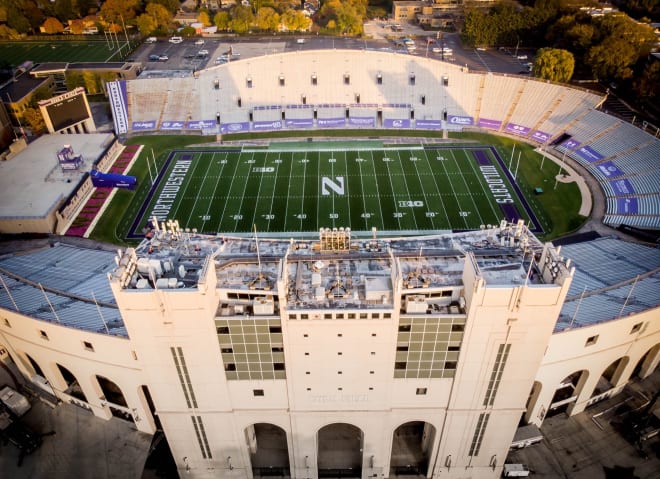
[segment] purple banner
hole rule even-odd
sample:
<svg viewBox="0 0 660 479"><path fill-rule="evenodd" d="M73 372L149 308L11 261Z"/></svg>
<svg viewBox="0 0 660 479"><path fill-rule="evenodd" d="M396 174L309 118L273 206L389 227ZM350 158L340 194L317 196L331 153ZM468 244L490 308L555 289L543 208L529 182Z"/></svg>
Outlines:
<svg viewBox="0 0 660 479"><path fill-rule="evenodd" d="M466 126L470 126L474 124L474 120L473 117L465 116L459 116L449 115L447 120L449 124Z"/></svg>
<svg viewBox="0 0 660 479"><path fill-rule="evenodd" d="M356 126L372 127L375 126L375 118L373 117L352 117L352 115L349 119L349 125Z"/></svg>
<svg viewBox="0 0 660 479"><path fill-rule="evenodd" d="M160 129L163 130L180 130L184 128L184 122L182 121L162 121Z"/></svg>
<svg viewBox="0 0 660 479"><path fill-rule="evenodd" d="M546 142L550 139L551 135L547 133L537 130L532 133L531 138L541 143L545 143Z"/></svg>
<svg viewBox="0 0 660 479"><path fill-rule="evenodd" d="M625 173L616 166L612 161L608 161L597 166L598 170L606 177L614 177L623 176Z"/></svg>
<svg viewBox="0 0 660 479"><path fill-rule="evenodd" d="M313 119L309 118L310 119L286 119L285 121L285 125L286 127L297 128L309 128L313 127Z"/></svg>
<svg viewBox="0 0 660 479"><path fill-rule="evenodd" d="M563 146L568 149L572 150L577 147L582 143L572 138L569 139L561 143L561 146Z"/></svg>
<svg viewBox="0 0 660 479"><path fill-rule="evenodd" d="M600 153L588 146L584 146L575 151L579 156L591 163L598 161L604 158Z"/></svg>
<svg viewBox="0 0 660 479"><path fill-rule="evenodd" d="M200 120L196 121L189 121L185 124L187 129L200 130L210 129L216 127L216 120Z"/></svg>
<svg viewBox="0 0 660 479"><path fill-rule="evenodd" d="M273 121L254 121L252 124L252 130L274 130L282 128L282 120L275 120Z"/></svg>
<svg viewBox="0 0 660 479"><path fill-rule="evenodd" d="M346 122L344 116L339 118L318 118L317 123L318 127L322 128L326 128L337 127L345 126Z"/></svg>
<svg viewBox="0 0 660 479"><path fill-rule="evenodd" d="M638 214L638 198L634 197L629 198L617 198L616 200L617 208L616 213L621 214Z"/></svg>
<svg viewBox="0 0 660 479"><path fill-rule="evenodd" d="M635 193L633 186L628 179L623 178L625 179L613 180L610 182L614 191L618 195L627 195Z"/></svg>
<svg viewBox="0 0 660 479"><path fill-rule="evenodd" d="M442 129L442 121L440 120L427 120L421 119L423 120L416 120L415 125L416 128L421 129L430 129L428 130Z"/></svg>
<svg viewBox="0 0 660 479"><path fill-rule="evenodd" d="M120 134L127 132L128 117L127 108L128 103L127 96L126 81L122 80L106 83L109 101L112 109L115 131Z"/></svg>
<svg viewBox="0 0 660 479"><path fill-rule="evenodd" d="M225 123L221 124L221 133L225 134L228 133L236 133L249 131L249 122L236 122L234 123Z"/></svg>
<svg viewBox="0 0 660 479"><path fill-rule="evenodd" d="M499 130L501 126L502 122L500 121L482 118L480 118L478 122L478 126L481 127L490 129Z"/></svg>
<svg viewBox="0 0 660 479"><path fill-rule="evenodd" d="M141 121L133 122L132 125L132 130L152 130L156 129L156 123L155 119L150 121Z"/></svg>
<svg viewBox="0 0 660 479"><path fill-rule="evenodd" d="M409 128L411 127L411 123L409 119L385 119L384 122L383 126L386 128Z"/></svg>
<svg viewBox="0 0 660 479"><path fill-rule="evenodd" d="M505 128L505 132L521 136L526 136L530 133L530 128L520 125L512 123L508 123Z"/></svg>

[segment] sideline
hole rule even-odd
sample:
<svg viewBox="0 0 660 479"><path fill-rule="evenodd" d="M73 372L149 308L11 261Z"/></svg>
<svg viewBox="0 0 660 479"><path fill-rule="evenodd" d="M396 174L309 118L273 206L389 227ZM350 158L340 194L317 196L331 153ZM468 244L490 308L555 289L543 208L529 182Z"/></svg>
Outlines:
<svg viewBox="0 0 660 479"><path fill-rule="evenodd" d="M593 199L588 186L584 178L573 169L570 165L551 154L538 148L537 147L534 151L553 162L568 172L567 176L559 174L554 178L563 183L577 183L581 196L581 206L578 213L585 217L589 217L592 211L593 205Z"/></svg>

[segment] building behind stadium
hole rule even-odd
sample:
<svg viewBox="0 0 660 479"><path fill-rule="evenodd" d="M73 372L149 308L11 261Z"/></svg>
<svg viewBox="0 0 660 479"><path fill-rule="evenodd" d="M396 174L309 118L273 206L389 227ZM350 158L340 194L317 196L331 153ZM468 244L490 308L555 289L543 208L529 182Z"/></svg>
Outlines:
<svg viewBox="0 0 660 479"><path fill-rule="evenodd" d="M235 238L194 234L171 222L162 224L136 248L114 251L73 247L63 243L0 258L0 342L6 356L45 396L84 408L105 419L117 416L147 434L163 429L180 473L192 477L258 477L271 472L291 477L386 477L413 472L429 477L498 477L518 425L540 424L552 414L577 414L593 403L619 393L630 379L650 375L660 358L660 325L658 321L660 251L607 237L561 248L539 242L524 224L502 224L471 232L395 239L356 236L349 229L321 230L317 240Z"/></svg>

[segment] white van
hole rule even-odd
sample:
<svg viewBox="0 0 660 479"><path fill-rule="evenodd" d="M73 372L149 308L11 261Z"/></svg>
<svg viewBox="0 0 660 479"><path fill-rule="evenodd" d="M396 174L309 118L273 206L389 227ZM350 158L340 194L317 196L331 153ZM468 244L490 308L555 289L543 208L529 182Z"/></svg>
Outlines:
<svg viewBox="0 0 660 479"><path fill-rule="evenodd" d="M156 43L157 42L157 38L155 37L148 37L145 41L145 43L150 44Z"/></svg>
<svg viewBox="0 0 660 479"><path fill-rule="evenodd" d="M183 42L183 38L179 36L174 36L169 39L170 44L171 43L176 44L181 43Z"/></svg>

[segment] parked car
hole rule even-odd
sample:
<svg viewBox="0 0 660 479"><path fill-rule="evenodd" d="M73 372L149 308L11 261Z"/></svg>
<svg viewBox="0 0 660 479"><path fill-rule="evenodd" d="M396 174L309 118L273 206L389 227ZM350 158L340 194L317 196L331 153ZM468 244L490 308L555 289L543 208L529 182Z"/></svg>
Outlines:
<svg viewBox="0 0 660 479"><path fill-rule="evenodd" d="M155 37L148 37L145 41L145 43L150 44L156 43L157 42L157 38Z"/></svg>
<svg viewBox="0 0 660 479"><path fill-rule="evenodd" d="M148 61L158 61L160 57L160 55L152 54L153 55L149 55L148 59L150 60Z"/></svg>
<svg viewBox="0 0 660 479"><path fill-rule="evenodd" d="M202 45L206 42L202 39L199 39L194 42L195 45Z"/></svg>
<svg viewBox="0 0 660 479"><path fill-rule="evenodd" d="M165 61L169 60L169 59L168 55L162 54L164 55L160 55L158 58L159 61Z"/></svg>
<svg viewBox="0 0 660 479"><path fill-rule="evenodd" d="M171 43L176 44L181 43L183 42L183 38L179 36L174 36L169 39L170 44Z"/></svg>

